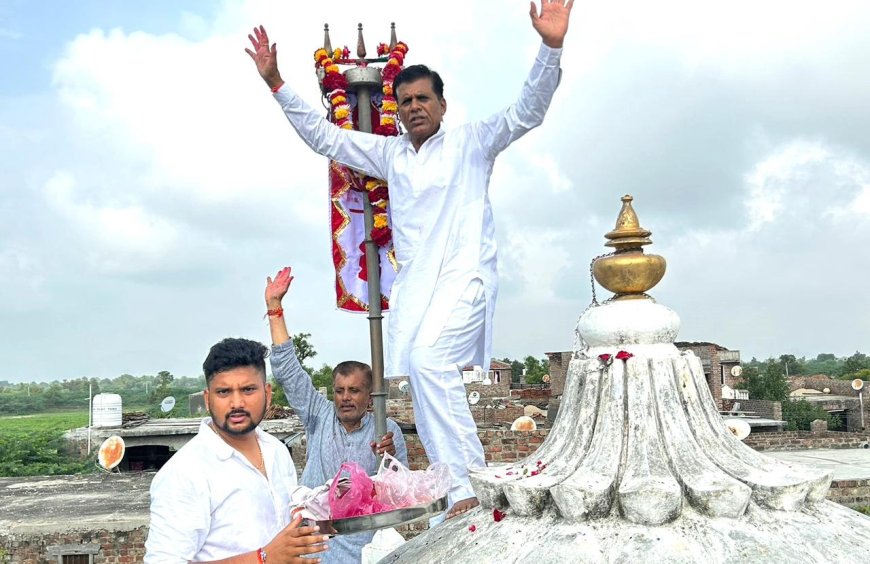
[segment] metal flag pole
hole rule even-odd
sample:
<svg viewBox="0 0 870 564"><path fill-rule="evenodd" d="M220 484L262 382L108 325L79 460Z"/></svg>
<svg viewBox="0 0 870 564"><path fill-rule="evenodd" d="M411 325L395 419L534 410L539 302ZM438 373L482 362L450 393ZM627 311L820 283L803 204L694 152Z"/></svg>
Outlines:
<svg viewBox="0 0 870 564"><path fill-rule="evenodd" d="M374 214L368 192L363 194L365 236L364 240L368 291L368 314L370 337L372 380L372 395L375 421L375 435L377 441L386 434L386 395L384 377L384 356L379 262L377 245L371 236L374 225ZM348 85L348 90L355 92L357 98L358 130L372 134L371 108L372 90L382 86L381 72L376 68L365 66L357 66L344 72ZM358 29L357 55L361 63L365 61L366 52L360 23ZM328 26L325 30L325 44L329 44Z"/></svg>

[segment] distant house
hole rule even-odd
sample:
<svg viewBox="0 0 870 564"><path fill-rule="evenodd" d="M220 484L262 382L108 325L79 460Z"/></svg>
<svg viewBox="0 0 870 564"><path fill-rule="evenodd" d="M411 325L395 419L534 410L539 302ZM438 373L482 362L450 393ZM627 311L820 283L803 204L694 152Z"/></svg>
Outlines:
<svg viewBox="0 0 870 564"><path fill-rule="evenodd" d="M700 360L710 391L717 403L721 407L723 399L745 399L746 392L738 389L742 386L742 377L733 368L741 364L740 350L731 350L718 344L707 342L676 342L675 345L681 352L691 350Z"/></svg>

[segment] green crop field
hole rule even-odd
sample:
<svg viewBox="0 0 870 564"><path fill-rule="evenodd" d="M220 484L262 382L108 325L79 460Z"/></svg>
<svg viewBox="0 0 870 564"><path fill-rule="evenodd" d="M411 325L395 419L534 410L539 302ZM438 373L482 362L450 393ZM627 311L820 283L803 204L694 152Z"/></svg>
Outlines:
<svg viewBox="0 0 870 564"><path fill-rule="evenodd" d="M93 471L93 462L70 458L65 451L65 444L62 436L65 430L88 425L88 410L68 411L21 416L10 416L0 417L0 476L23 476L71 474Z"/></svg>
<svg viewBox="0 0 870 564"><path fill-rule="evenodd" d="M88 410L77 411L67 411L18 416L8 416L0 417L0 432L64 431L74 428L88 426Z"/></svg>

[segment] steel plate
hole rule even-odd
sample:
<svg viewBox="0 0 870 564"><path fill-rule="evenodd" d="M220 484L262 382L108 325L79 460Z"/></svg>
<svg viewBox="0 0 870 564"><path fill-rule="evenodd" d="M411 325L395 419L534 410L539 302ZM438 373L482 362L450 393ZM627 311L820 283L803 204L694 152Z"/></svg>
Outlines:
<svg viewBox="0 0 870 564"><path fill-rule="evenodd" d="M447 497L445 496L428 505L420 505L374 514L342 519L315 521L321 533L332 535L343 535L375 530L402 525L426 518L431 518L447 509Z"/></svg>

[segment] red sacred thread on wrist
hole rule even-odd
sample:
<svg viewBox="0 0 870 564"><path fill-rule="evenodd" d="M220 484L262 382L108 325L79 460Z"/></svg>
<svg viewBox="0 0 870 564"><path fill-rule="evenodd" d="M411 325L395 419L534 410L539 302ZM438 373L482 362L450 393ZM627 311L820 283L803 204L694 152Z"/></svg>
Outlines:
<svg viewBox="0 0 870 564"><path fill-rule="evenodd" d="M257 559L259 564L266 564L265 551L262 547L257 550Z"/></svg>
<svg viewBox="0 0 870 564"><path fill-rule="evenodd" d="M266 316L271 317L283 317L283 313L284 311L282 307L279 307L275 309L268 309L266 313Z"/></svg>
<svg viewBox="0 0 870 564"><path fill-rule="evenodd" d="M283 81L282 83L278 85L273 87L270 89L272 93L277 93L283 85Z"/></svg>

